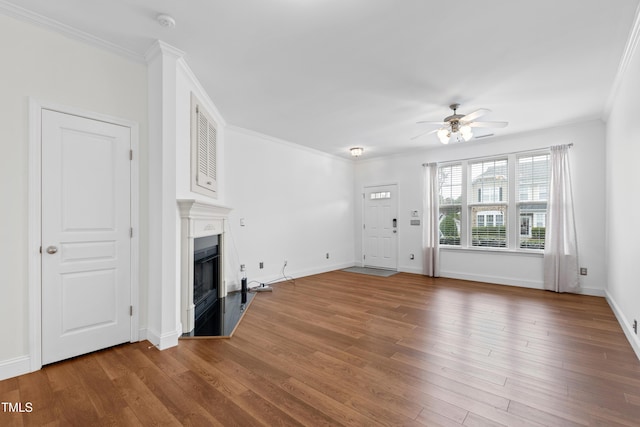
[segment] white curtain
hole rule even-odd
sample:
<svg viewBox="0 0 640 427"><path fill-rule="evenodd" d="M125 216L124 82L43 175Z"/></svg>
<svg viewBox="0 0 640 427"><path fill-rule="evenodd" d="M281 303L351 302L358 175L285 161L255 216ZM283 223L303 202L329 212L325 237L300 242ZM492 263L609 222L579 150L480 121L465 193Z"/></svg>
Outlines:
<svg viewBox="0 0 640 427"><path fill-rule="evenodd" d="M423 271L424 275L434 277L439 277L440 273L439 262L439 213L438 168L436 162L423 165L424 172L423 211Z"/></svg>
<svg viewBox="0 0 640 427"><path fill-rule="evenodd" d="M544 283L545 289L557 292L576 292L579 287L579 272L576 234L568 151L569 145L551 147L551 166L549 199L547 212L545 246L544 255Z"/></svg>

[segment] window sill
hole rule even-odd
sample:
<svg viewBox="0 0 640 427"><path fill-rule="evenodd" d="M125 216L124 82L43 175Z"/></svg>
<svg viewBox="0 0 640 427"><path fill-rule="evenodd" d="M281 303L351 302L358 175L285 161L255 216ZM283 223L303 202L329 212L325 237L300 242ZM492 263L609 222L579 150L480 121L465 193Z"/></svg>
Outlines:
<svg viewBox="0 0 640 427"><path fill-rule="evenodd" d="M482 254L493 254L495 255L504 254L520 256L543 257L544 255L543 251L539 250L520 250L504 248L490 248L482 247L484 248L468 247L465 248L461 247L440 245L442 246L439 246L440 250L451 252L464 252Z"/></svg>

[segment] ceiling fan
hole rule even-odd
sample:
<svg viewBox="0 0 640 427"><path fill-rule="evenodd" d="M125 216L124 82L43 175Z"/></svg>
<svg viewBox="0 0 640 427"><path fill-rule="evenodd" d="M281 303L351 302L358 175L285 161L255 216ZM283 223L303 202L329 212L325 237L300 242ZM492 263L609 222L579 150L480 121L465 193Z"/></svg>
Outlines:
<svg viewBox="0 0 640 427"><path fill-rule="evenodd" d="M473 137L472 128L500 128L508 126L508 122L480 122L474 120L491 111L487 109L478 109L467 115L457 114L459 104L455 103L448 106L453 110L453 114L447 117L441 122L419 121L418 124L429 124L442 126L438 129L424 132L411 138L413 140L427 134L437 133L438 137L443 144L447 144L451 141L457 142L468 141Z"/></svg>

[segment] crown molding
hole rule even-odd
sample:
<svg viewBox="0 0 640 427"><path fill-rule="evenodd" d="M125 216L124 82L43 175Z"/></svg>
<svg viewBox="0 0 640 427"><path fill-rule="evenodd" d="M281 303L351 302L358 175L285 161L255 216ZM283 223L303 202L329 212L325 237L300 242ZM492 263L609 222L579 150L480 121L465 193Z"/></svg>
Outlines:
<svg viewBox="0 0 640 427"><path fill-rule="evenodd" d="M281 145L315 154L324 157L342 161L342 162L353 163L356 159L342 157L338 155L326 152L320 150L290 141L282 139L256 131L231 124L228 124L225 130L273 142ZM358 158L362 160L362 157Z"/></svg>
<svg viewBox="0 0 640 427"><path fill-rule="evenodd" d="M147 50L144 55L145 62L150 62L155 59L158 55L162 54L164 56L170 56L177 60L183 58L185 54L184 52L160 40L156 40Z"/></svg>
<svg viewBox="0 0 640 427"><path fill-rule="evenodd" d="M626 73L628 66L637 50L640 39L640 3L636 10L634 19L621 60L604 108L603 115L604 120L607 121L612 111L614 102Z"/></svg>
<svg viewBox="0 0 640 427"><path fill-rule="evenodd" d="M4 0L0 0L0 13L56 32L74 39L100 48L134 61L144 63L146 58L135 52L72 27L47 17L28 10Z"/></svg>

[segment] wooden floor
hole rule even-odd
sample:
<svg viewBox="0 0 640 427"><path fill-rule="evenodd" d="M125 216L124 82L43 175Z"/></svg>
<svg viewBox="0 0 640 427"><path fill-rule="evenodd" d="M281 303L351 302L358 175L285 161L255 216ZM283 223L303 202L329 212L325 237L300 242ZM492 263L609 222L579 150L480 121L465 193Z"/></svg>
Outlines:
<svg viewBox="0 0 640 427"><path fill-rule="evenodd" d="M0 425L239 425L292 425L525 426L640 426L640 364L604 298L569 295L406 274L383 278L338 271L275 285L273 293L259 293L232 339L181 341L178 347L159 352L147 342L123 345L45 367L38 372L0 382L0 402L32 402L32 413L12 414L0 411Z"/></svg>

